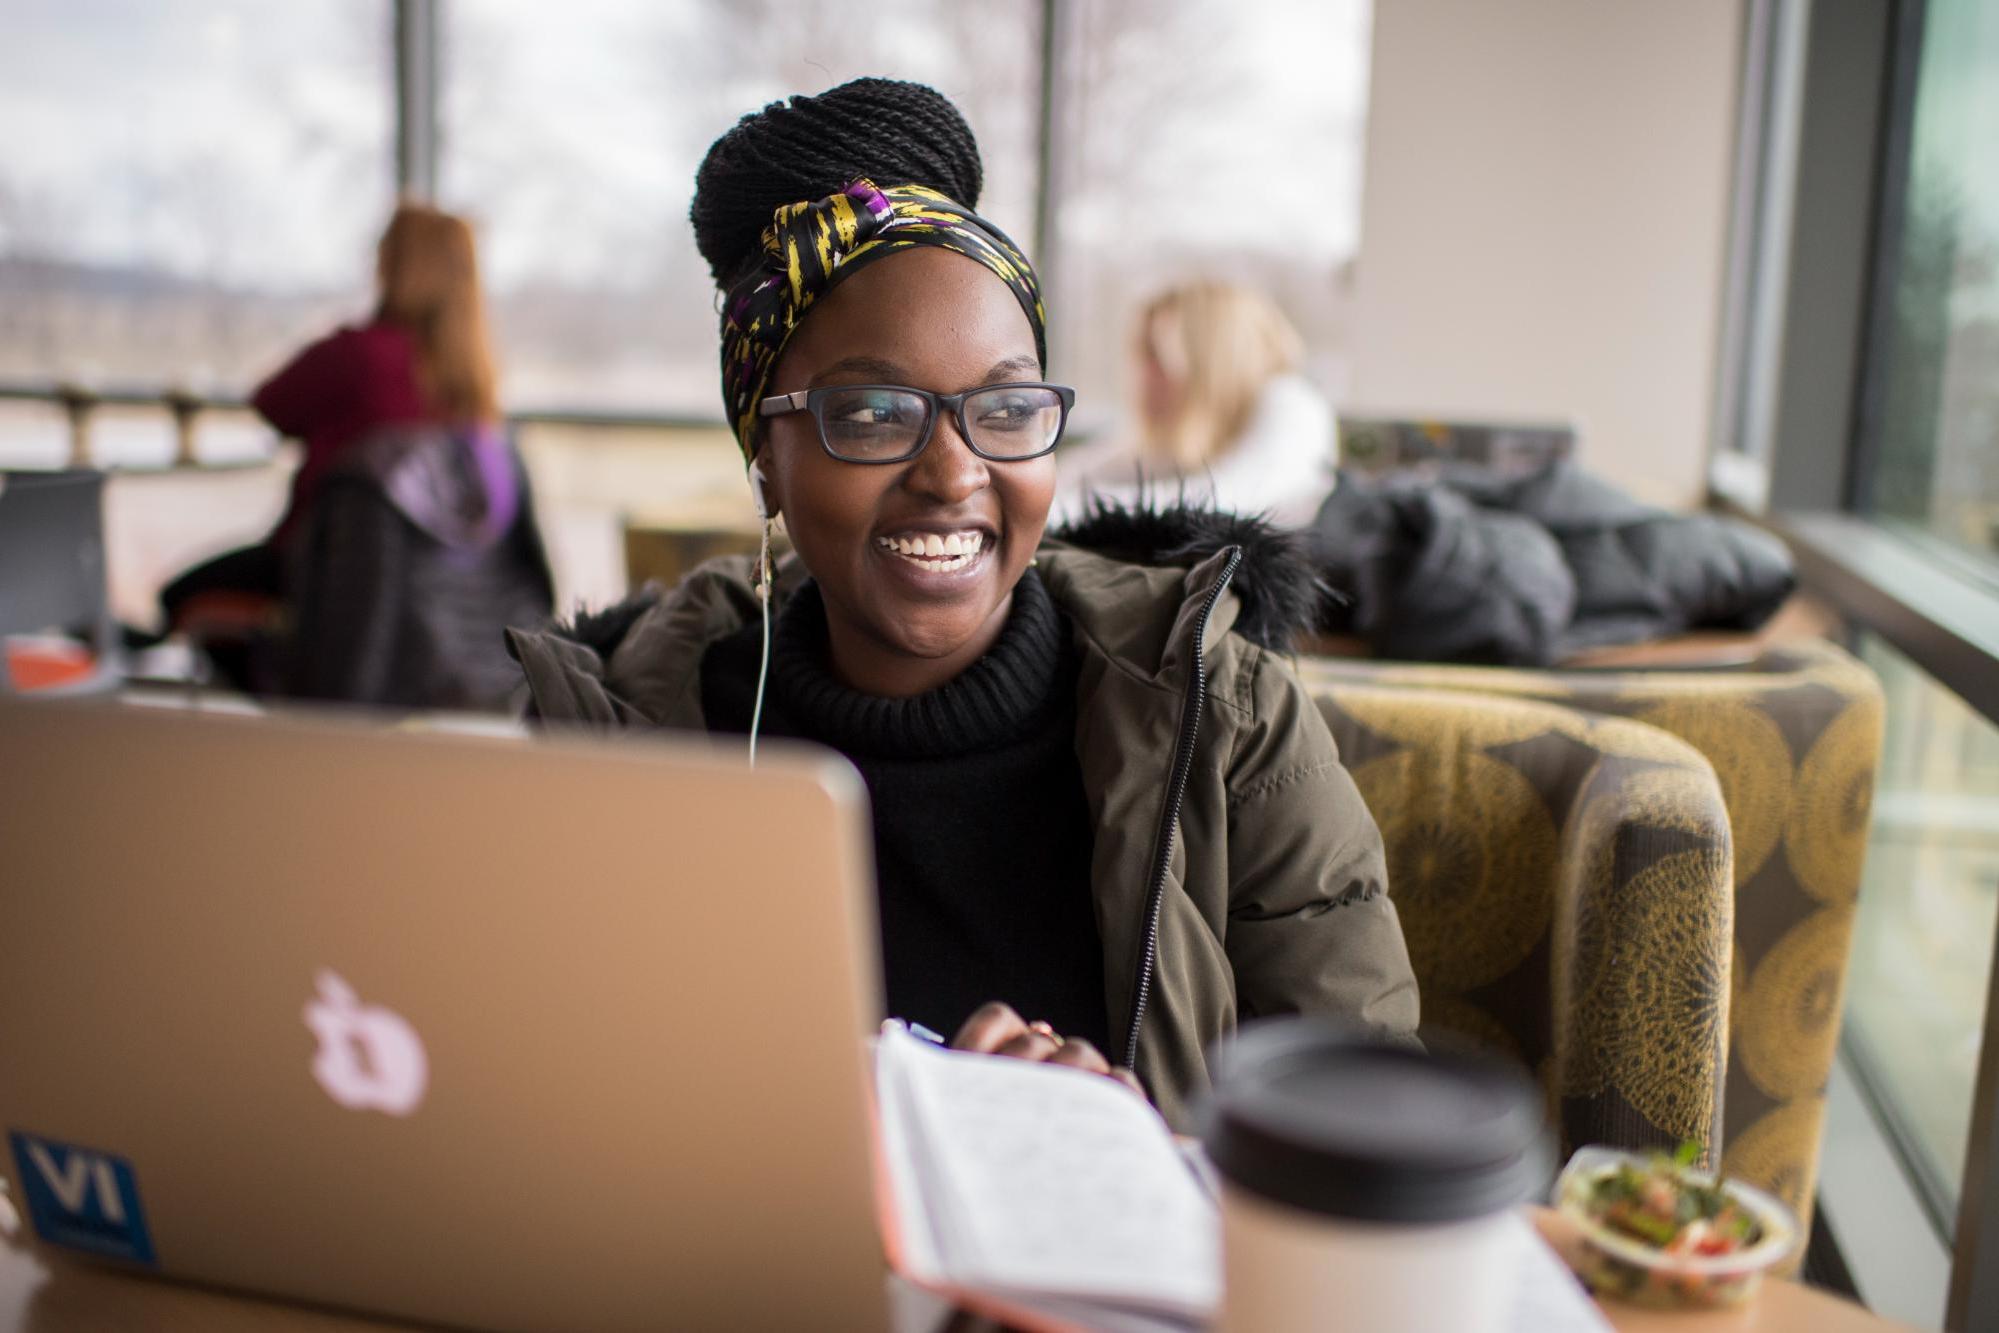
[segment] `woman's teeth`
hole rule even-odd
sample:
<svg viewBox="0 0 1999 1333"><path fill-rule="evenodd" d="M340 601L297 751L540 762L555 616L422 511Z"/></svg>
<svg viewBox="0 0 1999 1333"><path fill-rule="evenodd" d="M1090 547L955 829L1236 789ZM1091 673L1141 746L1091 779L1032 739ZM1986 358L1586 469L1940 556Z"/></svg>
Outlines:
<svg viewBox="0 0 1999 1333"><path fill-rule="evenodd" d="M886 550L936 572L949 572L966 567L977 558L983 547L983 533L975 530L945 535L929 533L877 538L877 545Z"/></svg>

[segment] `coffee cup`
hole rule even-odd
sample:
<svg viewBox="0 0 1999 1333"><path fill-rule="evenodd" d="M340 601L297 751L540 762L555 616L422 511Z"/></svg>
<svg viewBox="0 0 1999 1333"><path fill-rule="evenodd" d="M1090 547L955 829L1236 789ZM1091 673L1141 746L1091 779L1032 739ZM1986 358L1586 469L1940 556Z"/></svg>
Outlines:
<svg viewBox="0 0 1999 1333"><path fill-rule="evenodd" d="M1218 1328L1233 1333L1288 1333L1337 1327L1381 1333L1495 1333L1508 1325L1514 1293L1518 1205L1545 1192L1554 1161L1540 1091L1522 1069L1498 1058L1453 1048L1431 1052L1385 1043L1315 1019L1285 1018L1247 1024L1214 1055L1216 1083L1206 1111L1203 1145L1220 1178L1225 1292Z"/></svg>

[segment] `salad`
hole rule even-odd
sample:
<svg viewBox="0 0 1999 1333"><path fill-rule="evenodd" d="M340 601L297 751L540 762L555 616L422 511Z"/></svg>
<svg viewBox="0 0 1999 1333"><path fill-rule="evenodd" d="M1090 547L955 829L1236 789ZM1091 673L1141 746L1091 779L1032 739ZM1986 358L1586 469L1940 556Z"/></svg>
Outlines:
<svg viewBox="0 0 1999 1333"><path fill-rule="evenodd" d="M1760 1191L1696 1171L1699 1145L1686 1144L1675 1154L1639 1154L1597 1147L1581 1149L1565 1170L1557 1189L1561 1211L1579 1223L1583 1240L1581 1276L1596 1291L1646 1305L1697 1308L1737 1304L1753 1295L1764 1272L1792 1252L1797 1228L1783 1205Z"/></svg>
<svg viewBox="0 0 1999 1333"><path fill-rule="evenodd" d="M1644 1162L1623 1162L1595 1177L1587 1186L1586 1209L1590 1216L1612 1232L1636 1239L1671 1255L1717 1256L1736 1253L1760 1239L1763 1229L1754 1214L1717 1183L1707 1183L1686 1174L1701 1151L1696 1144L1686 1143L1670 1158L1660 1152Z"/></svg>

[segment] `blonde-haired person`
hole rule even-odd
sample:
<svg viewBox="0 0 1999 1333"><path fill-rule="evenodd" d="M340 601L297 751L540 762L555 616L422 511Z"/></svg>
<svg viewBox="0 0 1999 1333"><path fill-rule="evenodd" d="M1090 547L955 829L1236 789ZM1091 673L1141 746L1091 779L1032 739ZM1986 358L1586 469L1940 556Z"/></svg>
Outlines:
<svg viewBox="0 0 1999 1333"><path fill-rule="evenodd" d="M376 248L376 306L367 322L337 330L305 347L255 391L250 404L275 431L303 442L305 456L293 479L289 504L265 542L221 555L179 576L161 595L169 629L183 627L210 593L245 593L263 597L284 596L286 545L301 530L328 472L349 448L385 427L426 423L498 427L500 414L473 232L466 220L428 205L406 201L395 210Z"/></svg>
<svg viewBox="0 0 1999 1333"><path fill-rule="evenodd" d="M1302 375L1303 341L1273 301L1250 288L1219 281L1197 281L1168 290L1147 304L1137 322L1138 429L1128 437L1077 449L1068 460L1055 508L1057 522L1080 519L1097 498L1129 505L1187 502L1245 514L1263 514L1282 526L1304 526L1334 485L1335 420L1327 401Z"/></svg>

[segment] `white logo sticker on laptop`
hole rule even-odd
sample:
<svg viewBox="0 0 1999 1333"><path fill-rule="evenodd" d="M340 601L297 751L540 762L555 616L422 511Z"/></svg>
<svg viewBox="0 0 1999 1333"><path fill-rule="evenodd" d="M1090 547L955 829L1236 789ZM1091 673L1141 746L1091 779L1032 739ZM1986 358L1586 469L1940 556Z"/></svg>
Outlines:
<svg viewBox="0 0 1999 1333"><path fill-rule="evenodd" d="M377 1110L395 1116L408 1116L419 1107L428 1086L428 1061L417 1031L399 1014L378 1005L362 1005L353 988L329 968L318 973L318 996L304 1007L304 1021L320 1043L312 1063L312 1073L324 1090L341 1106L356 1110Z"/></svg>

